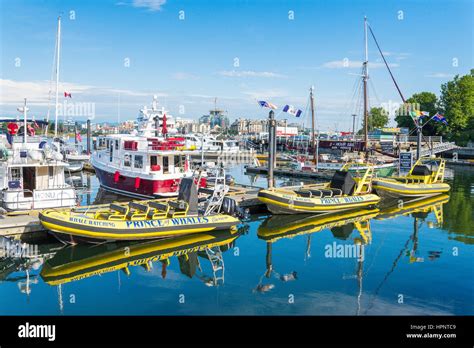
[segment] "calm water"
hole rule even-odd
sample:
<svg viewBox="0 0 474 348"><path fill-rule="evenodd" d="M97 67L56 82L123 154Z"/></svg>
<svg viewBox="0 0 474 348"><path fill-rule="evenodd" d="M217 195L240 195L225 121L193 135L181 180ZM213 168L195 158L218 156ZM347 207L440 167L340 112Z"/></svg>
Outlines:
<svg viewBox="0 0 474 348"><path fill-rule="evenodd" d="M186 237L173 242L163 241L132 245L128 244L60 248L57 243L41 243L38 250L48 261L34 260L2 259L0 265L0 314L66 314L137 314L164 315L231 314L302 315L337 314L349 315L474 314L474 169L455 168L450 197L441 197L433 200L384 208L383 212L371 211L359 212L361 216L347 214L323 219L305 216L270 217L257 215L242 225L237 234L223 233L198 238ZM114 198L99 192L97 181L91 176L91 194L82 196L82 203ZM234 168L232 173L238 182L265 186L265 178L252 179L244 175L242 168ZM222 256L224 267L214 273L206 250L208 246ZM215 245L208 245L211 237Z"/></svg>

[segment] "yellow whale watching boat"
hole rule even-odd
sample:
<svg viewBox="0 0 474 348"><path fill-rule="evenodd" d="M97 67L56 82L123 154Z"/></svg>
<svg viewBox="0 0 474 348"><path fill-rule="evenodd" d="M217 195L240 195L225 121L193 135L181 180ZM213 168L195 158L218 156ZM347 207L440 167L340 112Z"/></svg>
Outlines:
<svg viewBox="0 0 474 348"><path fill-rule="evenodd" d="M450 185L444 182L445 160L438 158L422 157L415 163L406 176L387 178L377 178L373 180L373 187L378 195L382 197L399 198L418 197L436 195L448 192L450 189Z"/></svg>
<svg viewBox="0 0 474 348"><path fill-rule="evenodd" d="M106 241L141 240L147 239L166 238L189 234L234 228L241 221L237 218L227 214L220 213L220 206L214 213L204 214L198 206L198 193L197 188L192 178L183 178L180 184L180 190L177 201L161 202L157 200L152 200L143 202L117 203L110 204L108 209L100 210L93 212L76 212L72 210L59 210L49 209L40 213L39 218L43 226L49 230L56 237L63 242L74 244L81 242L87 242L98 243Z"/></svg>
<svg viewBox="0 0 474 348"><path fill-rule="evenodd" d="M325 214L373 206L380 202L380 197L371 193L372 189L372 179L374 172L374 167L369 165L362 171L349 172L350 168L359 164L354 163L346 163L341 170L336 171L333 177L329 183L311 185L298 190L291 190L283 188L274 188L262 190L258 193L259 200L265 203L270 212L274 214L284 214L307 213ZM351 176L355 173L355 177Z"/></svg>

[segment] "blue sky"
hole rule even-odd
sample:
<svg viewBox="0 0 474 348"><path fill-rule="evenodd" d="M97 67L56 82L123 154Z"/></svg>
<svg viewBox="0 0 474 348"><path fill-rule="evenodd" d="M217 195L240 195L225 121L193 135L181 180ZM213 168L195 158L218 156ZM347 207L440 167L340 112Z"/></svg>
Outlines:
<svg viewBox="0 0 474 348"><path fill-rule="evenodd" d="M265 118L268 110L259 108L255 100L264 99L280 106L289 103L306 109L309 87L314 84L317 120L322 129L348 130L352 123L351 113L358 109L354 87L363 57L363 16L367 16L406 98L418 91L431 91L439 94L440 85L458 74L466 74L473 66L473 2L468 0L448 1L437 0L431 1L348 1L258 1L88 0L45 0L13 1L1 0L1 70L0 111L4 116L15 115L17 106L27 97L33 113L43 117L47 108L58 14L62 14L62 36L60 82L60 93L67 91L73 94L72 102L95 103L96 121L117 120L120 98L120 120L134 119L141 105L148 104L155 93L174 116L197 118L213 107L215 96L219 107L226 109L231 120L238 117ZM369 43L370 106L401 102L371 39ZM179 19L180 11L184 11L184 20ZM129 67L124 66L126 58L131 62ZM293 11L294 19L289 19L289 11ZM308 117L299 121L308 123Z"/></svg>

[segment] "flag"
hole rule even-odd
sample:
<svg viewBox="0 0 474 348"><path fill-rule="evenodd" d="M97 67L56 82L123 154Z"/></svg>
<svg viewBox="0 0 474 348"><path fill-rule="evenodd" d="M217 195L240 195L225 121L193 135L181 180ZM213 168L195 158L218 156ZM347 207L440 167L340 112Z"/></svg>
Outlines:
<svg viewBox="0 0 474 348"><path fill-rule="evenodd" d="M297 117L300 117L301 113L302 115L302 110L298 109L297 109L292 105L285 105L282 111L290 114Z"/></svg>
<svg viewBox="0 0 474 348"><path fill-rule="evenodd" d="M430 116L429 112L423 111L421 111L420 119L421 118L428 117Z"/></svg>
<svg viewBox="0 0 474 348"><path fill-rule="evenodd" d="M77 142L82 142L82 138L80 132L76 132L75 139L76 137Z"/></svg>
<svg viewBox="0 0 474 348"><path fill-rule="evenodd" d="M271 103L264 101L258 101L259 105L262 107L266 107L272 109L277 109L277 106Z"/></svg>
<svg viewBox="0 0 474 348"><path fill-rule="evenodd" d="M433 119L437 122L442 122L443 124L448 125L448 123L446 119L443 114L436 113L433 117Z"/></svg>
<svg viewBox="0 0 474 348"><path fill-rule="evenodd" d="M70 93L64 92L64 97L67 98L67 97L72 98L72 94Z"/></svg>

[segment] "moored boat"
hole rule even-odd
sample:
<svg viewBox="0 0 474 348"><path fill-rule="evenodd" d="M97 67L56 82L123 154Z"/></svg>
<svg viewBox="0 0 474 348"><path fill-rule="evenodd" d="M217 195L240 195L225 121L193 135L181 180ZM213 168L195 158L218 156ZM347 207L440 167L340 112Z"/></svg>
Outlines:
<svg viewBox="0 0 474 348"><path fill-rule="evenodd" d="M177 196L181 179L185 177L189 177L193 174L189 156L199 151L186 149L184 138L168 136L171 129L168 124L172 118L163 108L159 108L155 97L151 109L143 108L139 117L139 130L137 134L114 134L98 137L94 144L94 152L91 158L91 165L93 166L101 186L105 189L123 195L140 198L152 198ZM205 177L200 184L205 185Z"/></svg>
<svg viewBox="0 0 474 348"><path fill-rule="evenodd" d="M46 210L39 213L39 218L44 227L51 231L53 235L63 242L73 244L84 242L98 243L106 241L140 240L175 237L177 236L219 230L225 230L233 228L240 222L238 218L220 212L224 199L219 201L219 206L213 201L208 200L203 209L198 206L198 190L193 178L186 178L181 185L178 200L174 201L166 201L152 200L143 202L113 203L107 208L91 212L85 211L61 210ZM212 195L211 200L217 196ZM224 210L227 204L223 204Z"/></svg>
<svg viewBox="0 0 474 348"><path fill-rule="evenodd" d="M382 197L396 198L411 197L416 197L436 195L448 192L450 189L450 185L444 182L445 160L437 158L427 158L421 158L415 163L406 176L387 178L377 178L373 180L373 187L377 193Z"/></svg>
<svg viewBox="0 0 474 348"><path fill-rule="evenodd" d="M274 188L262 190L258 193L259 200L263 202L272 213L277 214L314 213L320 214L331 213L360 208L374 206L380 201L380 197L371 193L372 187L371 182L374 170L372 166L368 166L363 173L359 172L354 173L359 177L353 177L349 170L354 164L348 163L340 170L336 171L331 181L325 184L313 185L306 189L294 190L290 190L283 188Z"/></svg>

